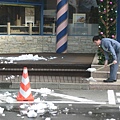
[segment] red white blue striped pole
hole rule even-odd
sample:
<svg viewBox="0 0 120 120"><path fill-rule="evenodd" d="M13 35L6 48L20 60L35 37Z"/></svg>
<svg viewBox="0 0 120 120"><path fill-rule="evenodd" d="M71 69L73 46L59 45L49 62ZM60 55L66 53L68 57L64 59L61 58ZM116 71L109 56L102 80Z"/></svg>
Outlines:
<svg viewBox="0 0 120 120"><path fill-rule="evenodd" d="M67 31L68 27L68 0L57 0L57 21L56 26L57 24L56 34L57 32L56 41L56 53L66 53L67 51L67 45L68 33L68 29Z"/></svg>

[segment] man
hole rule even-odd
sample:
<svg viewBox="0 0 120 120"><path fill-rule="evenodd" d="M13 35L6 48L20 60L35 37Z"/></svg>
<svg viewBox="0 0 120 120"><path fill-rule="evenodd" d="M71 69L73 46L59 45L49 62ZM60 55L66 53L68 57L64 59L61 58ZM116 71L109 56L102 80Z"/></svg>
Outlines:
<svg viewBox="0 0 120 120"><path fill-rule="evenodd" d="M104 38L100 39L99 36L94 36L93 39L93 41L97 46L102 47L102 48L104 52L105 57L105 61L104 65L107 66L108 64L109 56L111 53L112 57L112 61L113 63L110 67L110 75L108 79L107 80L103 80L103 82L116 82L117 80L117 72L119 67L120 57L120 43L117 41L113 39L109 38Z"/></svg>

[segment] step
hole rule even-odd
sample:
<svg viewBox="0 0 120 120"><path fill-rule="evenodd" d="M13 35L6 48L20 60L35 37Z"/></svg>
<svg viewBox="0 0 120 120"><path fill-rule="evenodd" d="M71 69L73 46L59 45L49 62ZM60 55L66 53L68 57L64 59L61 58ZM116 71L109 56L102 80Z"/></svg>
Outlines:
<svg viewBox="0 0 120 120"><path fill-rule="evenodd" d="M105 68L103 68L97 71L109 71L110 69L109 65L108 67L105 67L103 66L105 65L96 65L92 64L91 67L91 68L95 68L98 69L102 67L103 67ZM119 64L119 68L120 70L120 66Z"/></svg>
<svg viewBox="0 0 120 120"><path fill-rule="evenodd" d="M118 78L117 82L109 83L104 83L103 80L106 80L108 78L110 71L110 67L107 67L103 68L95 72L92 72L91 75L92 79L89 83L89 89L92 90L112 90L110 89L115 90L120 90L120 72L117 72ZM96 54L92 63L91 68L96 68L97 69L105 65L98 65L98 55ZM120 70L120 65L119 68Z"/></svg>
<svg viewBox="0 0 120 120"><path fill-rule="evenodd" d="M109 73L111 72L108 71L95 71L97 72L92 72L91 75L91 77L98 78L108 78L109 77ZM117 72L117 79L120 79L120 72Z"/></svg>
<svg viewBox="0 0 120 120"><path fill-rule="evenodd" d="M84 78L77 76L33 76L29 75L29 82L31 83L31 87L34 88L47 87L59 89L60 87L60 89L64 88L69 89L67 88L78 89L89 89L89 81L88 81ZM3 75L1 76L0 74L0 86L1 90L3 88L12 88L16 89L17 88L19 89L22 78L22 76L20 75L14 76L14 78L10 76Z"/></svg>
<svg viewBox="0 0 120 120"><path fill-rule="evenodd" d="M94 81L90 81L89 84L89 89L92 90L108 90L112 89L113 90L120 90L120 79L117 80L117 82L109 83L104 83L103 80L107 79L105 78L95 78L93 79L97 81L96 82Z"/></svg>

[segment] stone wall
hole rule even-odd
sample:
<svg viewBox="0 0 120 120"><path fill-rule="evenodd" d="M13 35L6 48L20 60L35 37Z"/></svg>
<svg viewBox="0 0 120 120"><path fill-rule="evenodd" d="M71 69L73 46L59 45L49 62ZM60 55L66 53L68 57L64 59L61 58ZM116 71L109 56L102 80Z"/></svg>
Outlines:
<svg viewBox="0 0 120 120"><path fill-rule="evenodd" d="M30 36L8 35L3 35L5 36L0 36L0 53L35 53L46 52L50 52L55 53L56 51L56 36ZM92 36L68 36L68 50L67 48L68 53L96 53L97 49L97 47L93 44L92 40Z"/></svg>

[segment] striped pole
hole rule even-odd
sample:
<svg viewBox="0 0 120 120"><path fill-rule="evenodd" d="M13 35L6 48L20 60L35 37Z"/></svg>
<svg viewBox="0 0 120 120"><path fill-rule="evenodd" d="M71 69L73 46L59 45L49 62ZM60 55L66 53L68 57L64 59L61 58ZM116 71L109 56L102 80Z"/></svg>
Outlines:
<svg viewBox="0 0 120 120"><path fill-rule="evenodd" d="M57 35L56 42L56 53L66 53L67 51L67 42L68 32L67 34L68 30L67 32L68 24L68 0L57 0L57 27L56 31Z"/></svg>

